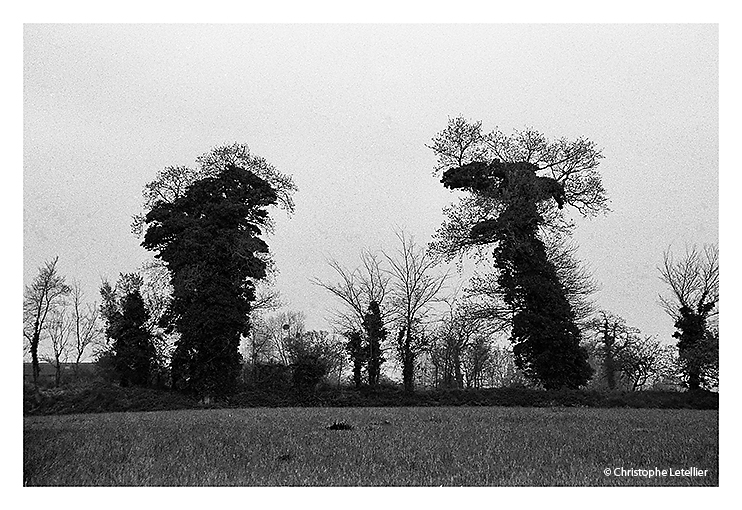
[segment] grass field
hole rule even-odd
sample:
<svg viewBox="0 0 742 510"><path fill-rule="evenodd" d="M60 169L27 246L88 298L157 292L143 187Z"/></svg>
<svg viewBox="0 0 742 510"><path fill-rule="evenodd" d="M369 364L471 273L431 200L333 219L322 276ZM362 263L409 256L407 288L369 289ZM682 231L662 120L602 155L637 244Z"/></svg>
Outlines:
<svg viewBox="0 0 742 510"><path fill-rule="evenodd" d="M674 485L718 485L718 411L686 410L560 408L447 407L416 408L271 408L200 410L24 417L24 485L171 485L312 486L411 485L433 486ZM604 469L684 469L694 467L708 471L706 476L605 476ZM328 430L336 420L352 426L351 430Z"/></svg>

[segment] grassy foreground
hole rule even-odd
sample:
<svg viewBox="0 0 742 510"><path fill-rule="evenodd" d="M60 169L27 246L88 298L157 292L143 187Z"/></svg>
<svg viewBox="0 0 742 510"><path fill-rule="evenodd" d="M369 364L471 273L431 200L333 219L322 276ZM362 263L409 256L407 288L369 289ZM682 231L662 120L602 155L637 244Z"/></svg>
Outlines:
<svg viewBox="0 0 742 510"><path fill-rule="evenodd" d="M314 486L409 485L438 486L541 485L718 485L718 411L687 410L557 408L439 407L435 408L274 408L195 410L30 417L24 418L24 485L171 485ZM706 476L605 476L604 469L685 469L694 467L708 471ZM351 430L328 430L335 421L353 426Z"/></svg>

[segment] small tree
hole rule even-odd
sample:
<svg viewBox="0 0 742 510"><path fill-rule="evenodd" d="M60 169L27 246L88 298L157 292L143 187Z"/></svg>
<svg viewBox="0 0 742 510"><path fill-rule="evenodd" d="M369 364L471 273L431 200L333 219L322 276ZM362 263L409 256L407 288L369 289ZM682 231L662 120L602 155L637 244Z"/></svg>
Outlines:
<svg viewBox="0 0 742 510"><path fill-rule="evenodd" d="M38 350L41 337L46 325L46 321L50 313L63 306L65 297L69 294L70 288L66 283L64 277L58 274L56 266L58 261L58 256L45 263L39 270L38 274L34 279L31 284L25 287L23 307L24 315L24 336L28 343L32 359L32 365L34 386L38 386L39 364Z"/></svg>
<svg viewBox="0 0 742 510"><path fill-rule="evenodd" d="M467 359L467 354L476 337L485 335L487 330L478 314L471 305L471 301L467 299L458 300L455 292L450 298L445 300L449 307L448 313L443 315L438 326L433 332L430 346L431 360L442 378L440 382L446 387L464 388L465 383L465 375L464 364ZM468 367L476 372L484 354L481 349L487 342L479 342L480 350L476 353L477 361L472 358L468 358L475 363Z"/></svg>
<svg viewBox="0 0 742 510"><path fill-rule="evenodd" d="M330 283L314 278L312 282L326 290L341 301L343 305L342 309L336 311L333 321L336 329L340 331L360 331L369 305L373 300L377 303L382 311L382 316L386 315L384 308L384 299L387 293L389 278L382 269L380 258L368 250L362 250L361 255L361 266L353 270L348 269L335 260L331 260L327 263L337 274L339 280L335 283Z"/></svg>
<svg viewBox="0 0 742 510"><path fill-rule="evenodd" d="M79 281L73 281L70 300L71 312L70 320L71 322L71 332L72 336L71 347L75 372L75 376L79 378L79 366L90 347L96 343L101 332L99 322L99 308L97 303L89 304L84 304L84 293Z"/></svg>
<svg viewBox="0 0 742 510"><path fill-rule="evenodd" d="M292 370L292 384L295 389L303 391L311 391L335 368L339 365L342 349L340 342L326 331L308 331L308 332L288 338L286 343L288 356Z"/></svg>
<svg viewBox="0 0 742 510"><path fill-rule="evenodd" d="M604 379L609 390L614 391L617 386L617 379L624 370L621 364L623 351L627 350L634 342L639 333L638 329L628 326L623 318L606 311L600 311L597 317L589 324L589 328L594 332L597 345L597 356L601 363L602 369L599 376ZM631 360L629 356L626 360Z"/></svg>
<svg viewBox="0 0 742 510"><path fill-rule="evenodd" d="M306 332L305 323L305 314L300 311L287 310L267 317L264 325L265 331L268 338L270 347L265 347L271 351L271 357L279 363L287 366L291 364L291 353L290 351L292 339L302 336Z"/></svg>
<svg viewBox="0 0 742 510"><path fill-rule="evenodd" d="M104 282L101 288L102 299L101 312L106 324L106 335L109 341L112 363L121 385L125 387L130 385L145 386L149 384L150 374L156 359L156 353L151 334L147 326L149 316L140 292L142 280L137 274L122 275L115 291L108 282ZM123 296L117 297L117 290L122 291Z"/></svg>
<svg viewBox="0 0 742 510"><path fill-rule="evenodd" d="M475 334L464 355L463 362L464 371L466 378L466 384L467 388L480 388L484 386L487 368L492 364L493 358L491 342L487 336L482 334Z"/></svg>
<svg viewBox="0 0 742 510"><path fill-rule="evenodd" d="M353 381L356 388L361 388L363 381L363 370L367 363L368 350L364 344L362 334L358 331L351 331L344 333L347 340L345 347L351 360L353 373Z"/></svg>
<svg viewBox="0 0 742 510"><path fill-rule="evenodd" d="M336 273L340 280L335 283L328 283L315 278L312 282L328 291L342 302L342 308L336 311L332 320L337 331L343 331L347 341L346 348L354 368L354 383L358 388L362 383L362 369L368 364L367 371L376 375L370 377L369 384L373 386L378 382L381 364L383 363L381 343L384 339L378 340L379 345L371 345L366 321L370 310L371 303L375 303L378 310L378 319L373 319L374 327L382 329L388 314L385 298L389 284L389 277L381 267L381 259L369 250L362 250L361 255L361 266L353 270L347 269L334 260L329 261L330 266ZM364 340L361 330L367 332Z"/></svg>
<svg viewBox="0 0 742 510"><path fill-rule="evenodd" d="M374 387L378 385L381 370L381 366L385 360L382 354L382 345L386 338L387 332L383 325L383 322L379 305L376 301L371 301L369 308L363 323L367 338L367 346L368 352L367 356L368 364L367 369L369 386Z"/></svg>
<svg viewBox="0 0 742 510"><path fill-rule="evenodd" d="M718 313L719 289L719 254L717 245L709 245L700 250L695 246L686 250L685 257L679 260L674 259L669 249L664 254L663 266L659 268L662 281L670 287L671 293L670 297L659 296L665 310L675 321L676 332L672 336L678 340L677 346L687 385L690 391L714 385L714 379L718 384L718 331L713 326Z"/></svg>
<svg viewBox="0 0 742 510"><path fill-rule="evenodd" d="M629 338L617 355L617 363L630 391L636 391L645 388L650 382L659 380L670 368L671 356L667 345L663 345L660 341L653 337L647 336L642 337L637 334Z"/></svg>
<svg viewBox="0 0 742 510"><path fill-rule="evenodd" d="M51 351L49 355L43 356L44 360L53 366L55 370L55 387L60 387L62 376L62 365L67 362L70 345L71 322L64 308L54 309L45 324L45 329L50 342Z"/></svg>
<svg viewBox="0 0 742 510"><path fill-rule="evenodd" d="M424 321L448 278L448 274L435 274L434 269L437 264L432 255L423 248L415 244L414 240L403 232L396 233L400 246L395 255L384 254L389 264L391 302L390 307L393 319L399 329L396 340L397 355L402 367L404 389L408 392L413 391L415 362L420 353L424 351L427 345L427 338L423 331Z"/></svg>

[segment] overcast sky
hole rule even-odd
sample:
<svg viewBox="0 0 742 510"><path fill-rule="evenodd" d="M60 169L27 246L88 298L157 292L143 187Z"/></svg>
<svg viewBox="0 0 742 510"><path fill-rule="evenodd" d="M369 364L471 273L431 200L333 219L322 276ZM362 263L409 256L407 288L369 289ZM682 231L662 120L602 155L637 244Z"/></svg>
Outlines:
<svg viewBox="0 0 742 510"><path fill-rule="evenodd" d="M485 130L533 127L551 137L587 137L604 149L600 168L613 210L606 216L577 222L578 256L592 268L602 289L596 296L598 306L615 312L646 333L670 341L674 327L657 302L664 289L656 270L668 245L681 254L686 244L718 243L718 28L711 25L26 25L24 32L24 127L23 230L24 284L29 284L40 264L58 254L60 272L83 283L90 300L97 299L101 277L115 280L119 272L133 271L150 256L130 232L131 216L140 210L142 187L167 165L193 165L196 157L219 144L242 142L296 180L299 189L293 217L276 210L277 231L268 241L280 272L277 285L290 309L306 312L309 328L329 328L325 320L337 304L326 292L310 283L310 278L332 279L327 257L354 267L362 247L395 249L394 227L401 227L424 244L443 221L442 208L457 198L431 175L436 156L424 145L456 115L482 121Z"/></svg>

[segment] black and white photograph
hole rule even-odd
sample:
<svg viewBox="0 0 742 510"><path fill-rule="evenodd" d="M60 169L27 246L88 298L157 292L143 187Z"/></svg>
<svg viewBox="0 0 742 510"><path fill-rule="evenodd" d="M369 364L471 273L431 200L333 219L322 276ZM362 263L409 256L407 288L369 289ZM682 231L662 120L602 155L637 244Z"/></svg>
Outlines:
<svg viewBox="0 0 742 510"><path fill-rule="evenodd" d="M253 23L238 17L231 23L23 22L22 27L22 280L23 286L22 487L37 487L720 487L720 352L738 339L720 333L720 60L719 22L583 23L442 23ZM11 305L21 314L16 289Z"/></svg>

